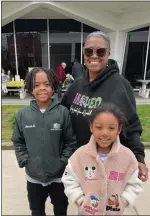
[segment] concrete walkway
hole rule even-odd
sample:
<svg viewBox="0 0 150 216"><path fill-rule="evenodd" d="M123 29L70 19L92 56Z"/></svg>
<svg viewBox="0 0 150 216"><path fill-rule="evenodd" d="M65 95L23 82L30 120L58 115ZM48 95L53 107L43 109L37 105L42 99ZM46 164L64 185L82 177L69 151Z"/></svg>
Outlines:
<svg viewBox="0 0 150 216"><path fill-rule="evenodd" d="M26 181L25 176L24 169L20 169L17 164L14 152L13 150L9 150L5 151L2 151L2 215L30 215L30 214L27 197L26 186ZM150 180L144 184L144 191L137 200L136 203L135 208L129 209L125 212L125 215L150 215L150 191L149 193L150 185ZM52 206L48 198L46 205L46 211L47 215L53 215L53 211ZM68 211L68 215L77 215L77 211L76 207L72 204L70 204L69 207ZM149 169L150 171L150 150L146 150L146 161Z"/></svg>

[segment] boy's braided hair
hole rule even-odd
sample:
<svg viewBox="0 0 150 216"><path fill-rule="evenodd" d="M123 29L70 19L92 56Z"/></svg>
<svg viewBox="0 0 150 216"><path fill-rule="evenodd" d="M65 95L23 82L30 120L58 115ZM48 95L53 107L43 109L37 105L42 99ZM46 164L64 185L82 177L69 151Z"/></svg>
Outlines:
<svg viewBox="0 0 150 216"><path fill-rule="evenodd" d="M51 86L55 93L57 91L59 86L59 82L54 72L50 69L45 68L41 67L36 67L34 68L29 72L28 73L25 79L25 90L26 88L28 92L32 95L33 90L35 87L35 79L36 75L38 72L42 72L46 73L48 79Z"/></svg>

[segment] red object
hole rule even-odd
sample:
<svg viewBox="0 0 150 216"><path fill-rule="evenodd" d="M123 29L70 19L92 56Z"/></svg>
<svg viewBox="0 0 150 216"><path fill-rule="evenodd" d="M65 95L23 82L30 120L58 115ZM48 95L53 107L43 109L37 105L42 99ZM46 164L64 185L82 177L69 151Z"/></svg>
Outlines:
<svg viewBox="0 0 150 216"><path fill-rule="evenodd" d="M57 66L56 71L56 75L59 81L64 82L64 81L66 77L65 70L62 66L61 64Z"/></svg>

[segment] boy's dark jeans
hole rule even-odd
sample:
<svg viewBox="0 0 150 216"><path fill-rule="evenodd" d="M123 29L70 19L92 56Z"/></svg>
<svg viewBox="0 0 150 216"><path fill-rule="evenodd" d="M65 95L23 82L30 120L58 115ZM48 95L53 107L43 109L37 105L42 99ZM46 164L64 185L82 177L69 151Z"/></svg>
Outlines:
<svg viewBox="0 0 150 216"><path fill-rule="evenodd" d="M45 203L48 197L48 195L51 199L51 203L53 204L53 208L54 214L56 216L66 216L67 214L68 200L64 192L64 187L63 183L52 183L52 184L45 187L40 184L31 183L27 181L27 187L28 197L31 213L32 211L32 216L42 216L46 215L45 212Z"/></svg>

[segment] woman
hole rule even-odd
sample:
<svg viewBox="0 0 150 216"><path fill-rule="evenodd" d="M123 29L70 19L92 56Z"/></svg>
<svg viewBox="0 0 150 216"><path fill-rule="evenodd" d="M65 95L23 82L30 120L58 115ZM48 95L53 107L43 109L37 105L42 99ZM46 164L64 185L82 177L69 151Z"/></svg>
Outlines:
<svg viewBox="0 0 150 216"><path fill-rule="evenodd" d="M144 146L140 140L140 136L142 132L142 129L139 118L136 112L136 104L133 90L131 86L127 80L119 74L119 70L116 60L108 59L110 54L110 40L108 36L104 33L100 31L91 33L87 37L84 47L83 51L84 57L84 63L88 70L83 78L77 79L70 87L67 91L62 100L62 104L66 106L70 110L72 121L73 127L75 131L77 138L78 147L87 144L89 139L91 135L88 119L92 112L92 110L102 103L105 102L110 102L114 104L119 106L124 113L128 121L126 128L126 137L120 137L121 143L131 149L135 155L139 163L139 178L143 181L147 181L148 177L148 170L144 162Z"/></svg>

